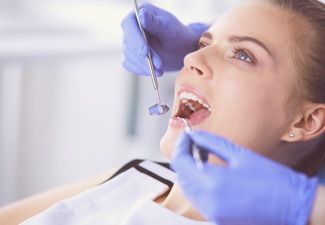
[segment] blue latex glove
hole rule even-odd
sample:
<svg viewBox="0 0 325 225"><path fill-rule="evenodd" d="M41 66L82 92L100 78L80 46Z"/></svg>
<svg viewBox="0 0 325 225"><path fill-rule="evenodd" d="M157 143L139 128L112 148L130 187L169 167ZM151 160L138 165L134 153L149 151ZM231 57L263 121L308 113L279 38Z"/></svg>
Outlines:
<svg viewBox="0 0 325 225"><path fill-rule="evenodd" d="M150 50L152 54L153 62L157 76L161 76L164 71L170 71L182 69L183 64L183 58L189 53L197 50L198 42L201 35L208 27L203 24L197 23L186 26L181 23L175 16L168 12L152 5L148 3L139 5L139 16L141 24L146 32L148 41L150 46ZM149 75L148 65L146 59L149 49L139 29L134 12L131 12L123 19L121 24L123 32L123 51L124 55L123 64L124 68L131 72L142 75Z"/></svg>
<svg viewBox="0 0 325 225"><path fill-rule="evenodd" d="M219 225L237 225L242 224L257 225L306 225L310 214L318 182L318 178L310 178L278 163L242 147L236 145L218 136L202 131L193 131L189 134L181 134L178 140L172 159L172 167L176 172L178 176L179 182L186 196L193 205L206 219ZM227 165L221 166L204 163L204 169L201 171L197 170L195 162L189 150L191 140L198 146L226 161Z"/></svg>

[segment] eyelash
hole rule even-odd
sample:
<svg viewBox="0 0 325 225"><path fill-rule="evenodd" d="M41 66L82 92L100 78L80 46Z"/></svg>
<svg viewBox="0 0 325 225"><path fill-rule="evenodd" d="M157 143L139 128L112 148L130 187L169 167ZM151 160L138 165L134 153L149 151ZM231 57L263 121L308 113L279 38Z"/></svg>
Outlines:
<svg viewBox="0 0 325 225"><path fill-rule="evenodd" d="M231 57L245 62L251 64L255 65L256 64L256 60L255 60L254 56L253 56L245 50L237 47L235 46L233 50L233 54L235 55ZM209 45L205 43L200 41L198 44L198 50L203 48L205 47ZM250 61L247 61L239 58L237 57L241 54L243 54L248 58L249 58Z"/></svg>

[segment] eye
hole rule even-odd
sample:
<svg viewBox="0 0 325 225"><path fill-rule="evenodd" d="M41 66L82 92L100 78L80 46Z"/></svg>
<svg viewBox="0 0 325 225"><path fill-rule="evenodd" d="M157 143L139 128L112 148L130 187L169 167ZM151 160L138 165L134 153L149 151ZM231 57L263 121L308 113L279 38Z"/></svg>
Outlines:
<svg viewBox="0 0 325 225"><path fill-rule="evenodd" d="M252 61L248 55L245 55L247 54L243 52L239 52L237 55L237 58L241 60L246 61L251 63Z"/></svg>
<svg viewBox="0 0 325 225"><path fill-rule="evenodd" d="M244 61L248 63L254 63L254 62L252 58L253 57L250 57L248 53L245 52L245 50L235 48L234 51L234 58Z"/></svg>

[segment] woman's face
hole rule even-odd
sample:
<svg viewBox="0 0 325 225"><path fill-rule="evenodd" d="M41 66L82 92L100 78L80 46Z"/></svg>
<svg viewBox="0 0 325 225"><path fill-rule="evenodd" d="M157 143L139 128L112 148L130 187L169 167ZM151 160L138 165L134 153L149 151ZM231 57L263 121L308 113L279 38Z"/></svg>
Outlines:
<svg viewBox="0 0 325 225"><path fill-rule="evenodd" d="M184 130L184 123L178 117L185 117L192 128L211 132L229 139L238 144L271 157L275 152L280 150L284 142L283 137L290 134L290 126L296 113L289 110L288 103L293 101L294 86L293 55L289 45L293 31L288 21L288 12L265 3L253 1L238 6L225 14L202 35L199 45L199 50L186 56L184 60L184 67L180 72L175 85L175 96L172 114L167 131L161 141L161 150L169 157L173 149L174 143L180 131Z"/></svg>

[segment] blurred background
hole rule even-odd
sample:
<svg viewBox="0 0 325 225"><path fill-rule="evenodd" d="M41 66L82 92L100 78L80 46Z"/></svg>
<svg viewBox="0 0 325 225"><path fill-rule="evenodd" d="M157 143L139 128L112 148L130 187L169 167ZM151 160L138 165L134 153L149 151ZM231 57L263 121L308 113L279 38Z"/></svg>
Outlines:
<svg viewBox="0 0 325 225"><path fill-rule="evenodd" d="M0 205L67 183L98 174L116 167L134 158L144 158L166 161L159 149L159 141L166 128L170 114L158 117L148 115L148 107L157 101L150 79L130 74L122 68L122 32L120 28L121 19L133 8L130 0L0 0ZM148 1L173 13L184 23L197 22L211 23L231 4L236 1L194 0L148 0ZM173 88L176 73L170 73L159 79L161 99L172 106Z"/></svg>

